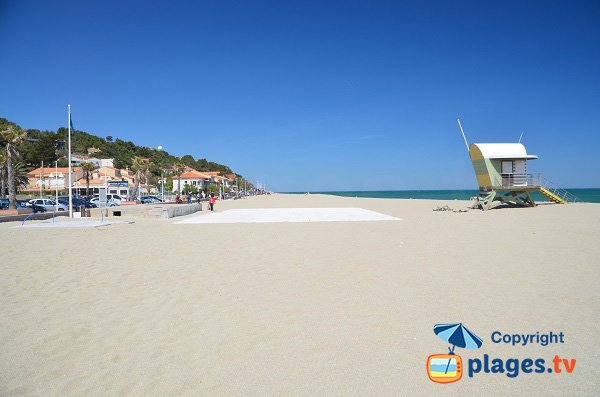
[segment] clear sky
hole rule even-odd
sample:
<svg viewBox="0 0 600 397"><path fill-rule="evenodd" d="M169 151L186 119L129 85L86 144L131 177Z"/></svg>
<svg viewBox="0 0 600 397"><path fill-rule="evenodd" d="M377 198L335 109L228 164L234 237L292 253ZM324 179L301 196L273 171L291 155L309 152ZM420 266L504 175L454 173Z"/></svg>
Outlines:
<svg viewBox="0 0 600 397"><path fill-rule="evenodd" d="M67 125L66 104L71 103L75 127L103 137L109 135L150 147L161 145L173 155L192 155L229 165L237 172L276 191L434 189L476 188L476 180L455 118L461 117L469 142L516 142L521 134L529 152L541 156L529 168L566 187L600 187L600 1L415 1L365 2L287 1L0 1L0 115L26 128L53 129Z"/></svg>

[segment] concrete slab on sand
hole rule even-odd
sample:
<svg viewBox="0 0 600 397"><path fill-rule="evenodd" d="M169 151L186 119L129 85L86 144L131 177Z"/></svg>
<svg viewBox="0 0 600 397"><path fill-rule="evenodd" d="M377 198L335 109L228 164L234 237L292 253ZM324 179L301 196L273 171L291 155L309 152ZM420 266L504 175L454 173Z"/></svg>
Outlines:
<svg viewBox="0 0 600 397"><path fill-rule="evenodd" d="M360 208L260 208L258 209L234 209L197 216L175 222L177 224L195 224L200 223L205 224L228 223L269 223L292 222L337 222L360 221L393 221L401 219L373 211Z"/></svg>

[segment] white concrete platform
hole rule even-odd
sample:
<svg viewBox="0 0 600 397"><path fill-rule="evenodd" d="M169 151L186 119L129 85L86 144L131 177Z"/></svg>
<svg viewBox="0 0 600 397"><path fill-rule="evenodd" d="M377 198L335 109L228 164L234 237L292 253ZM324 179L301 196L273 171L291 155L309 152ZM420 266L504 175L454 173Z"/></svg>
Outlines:
<svg viewBox="0 0 600 397"><path fill-rule="evenodd" d="M337 222L360 221L395 221L401 219L373 211L360 208L262 208L260 209L233 209L220 212L215 212L196 216L175 222L175 224L211 224L234 223L268 223L291 222Z"/></svg>
<svg viewBox="0 0 600 397"><path fill-rule="evenodd" d="M131 221L110 221L106 220L103 222L99 220L93 220L89 219L83 220L78 220L75 219L71 220L60 220L62 221L55 220L53 223L52 220L48 220L41 222L30 221L26 221L24 225L19 224L18 226L14 226L13 228L90 228L97 227L108 226L112 224L127 224L134 223Z"/></svg>

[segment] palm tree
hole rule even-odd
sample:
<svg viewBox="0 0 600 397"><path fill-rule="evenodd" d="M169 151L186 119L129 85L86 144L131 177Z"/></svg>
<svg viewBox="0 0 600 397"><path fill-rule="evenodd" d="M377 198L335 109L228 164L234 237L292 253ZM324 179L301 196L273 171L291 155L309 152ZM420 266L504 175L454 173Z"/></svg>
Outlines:
<svg viewBox="0 0 600 397"><path fill-rule="evenodd" d="M94 171L98 168L96 164L91 162L84 162L81 166L81 167L83 171L83 175L86 181L86 195L89 195L89 183Z"/></svg>
<svg viewBox="0 0 600 397"><path fill-rule="evenodd" d="M26 189L29 183L27 174L28 174L27 170L25 166L22 162L17 162L14 166L15 183L16 193Z"/></svg>
<svg viewBox="0 0 600 397"><path fill-rule="evenodd" d="M16 160L20 157L17 146L26 138L26 132L11 126L7 126L4 130L0 131L0 134L6 143L6 162L8 181L9 203L9 209L16 210L16 197L17 187L15 169Z"/></svg>
<svg viewBox="0 0 600 397"><path fill-rule="evenodd" d="M146 185L146 193L149 194L150 176L150 172L152 168L154 165L151 161L151 160L147 158L145 162L145 170L144 170Z"/></svg>
<svg viewBox="0 0 600 397"><path fill-rule="evenodd" d="M135 172L136 177L135 178L135 189L137 197L141 197L141 189L140 182L143 175L148 175L150 167L150 161L148 158L144 158L139 156L135 156L132 161L132 165L131 169Z"/></svg>
<svg viewBox="0 0 600 397"><path fill-rule="evenodd" d="M7 158L6 154L4 151L0 152L0 198L5 198L6 188L6 171Z"/></svg>

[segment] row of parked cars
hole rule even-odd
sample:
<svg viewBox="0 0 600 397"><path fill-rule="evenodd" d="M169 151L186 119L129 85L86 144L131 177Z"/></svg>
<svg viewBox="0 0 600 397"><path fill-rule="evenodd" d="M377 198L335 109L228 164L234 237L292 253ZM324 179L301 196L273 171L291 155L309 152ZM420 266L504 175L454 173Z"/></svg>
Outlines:
<svg viewBox="0 0 600 397"><path fill-rule="evenodd" d="M32 199L27 201L25 200L17 200L17 209L25 209L29 208L33 210L33 212L45 212L49 211L52 212L56 210L61 211L68 211L69 205L69 201L68 197L59 197L58 202L54 199L42 198ZM77 209L81 207L90 208L96 208L98 205L90 199L83 197L73 197L72 202L73 208ZM9 203L8 199L0 199L0 209L8 209Z"/></svg>
<svg viewBox="0 0 600 397"><path fill-rule="evenodd" d="M107 199L106 206L112 207L113 206L120 206L123 200L121 196L117 194L107 194ZM137 202L138 201L144 204L150 204L159 202L163 201L155 196L142 196L137 198ZM99 195L91 197L90 202L94 203L98 206L104 206L104 203L99 202Z"/></svg>
<svg viewBox="0 0 600 397"><path fill-rule="evenodd" d="M117 194L107 194L107 199L106 206L112 207L113 206L120 206L123 200L121 196ZM155 196L142 196L137 198L137 202L138 201L144 204L150 204L159 202L163 201ZM94 203L98 206L104 206L104 203L99 202L99 197L100 196L96 195L90 198L90 202Z"/></svg>
<svg viewBox="0 0 600 397"><path fill-rule="evenodd" d="M57 203L54 199L44 198L40 198L28 200L17 200L17 209L30 208L35 212L57 211L67 211L69 207L69 201L68 197L59 197ZM114 194L107 194L107 202L100 202L98 195L88 197L76 196L72 196L72 204L75 209L82 207L88 208L120 206L123 200L121 196ZM154 196L143 196L137 199L142 203L149 204L163 201ZM9 203L9 199L0 199L0 209L8 209Z"/></svg>

